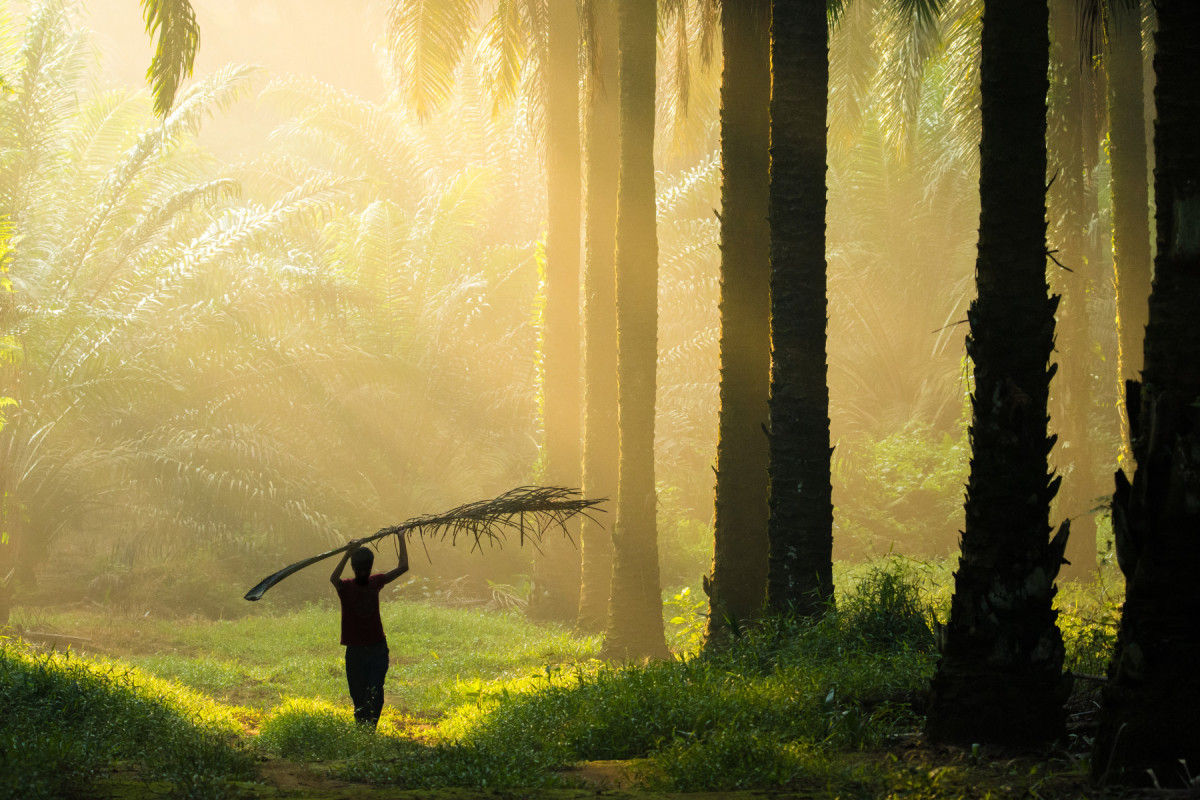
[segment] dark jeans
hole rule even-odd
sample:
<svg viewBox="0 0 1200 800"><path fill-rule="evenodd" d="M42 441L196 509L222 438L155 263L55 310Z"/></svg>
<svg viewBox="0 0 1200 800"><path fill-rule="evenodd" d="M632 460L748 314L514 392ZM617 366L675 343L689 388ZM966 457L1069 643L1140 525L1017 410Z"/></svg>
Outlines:
<svg viewBox="0 0 1200 800"><path fill-rule="evenodd" d="M354 705L355 722L375 728L381 715L384 698L384 681L389 663L389 654L386 639L375 644L346 646L345 663L349 692Z"/></svg>

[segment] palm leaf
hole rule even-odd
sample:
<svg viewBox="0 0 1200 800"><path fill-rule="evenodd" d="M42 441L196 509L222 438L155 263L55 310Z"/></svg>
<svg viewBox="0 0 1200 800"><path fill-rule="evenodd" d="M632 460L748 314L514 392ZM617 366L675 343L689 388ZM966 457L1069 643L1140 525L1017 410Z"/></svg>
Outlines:
<svg viewBox="0 0 1200 800"><path fill-rule="evenodd" d="M442 514L416 517L396 526L381 529L363 541L374 542L391 536L402 537L415 533L423 538L427 536L445 540L448 536L453 547L460 536L471 541L472 549L481 548L484 542L501 543L514 533L522 545L528 537L537 545L548 530L558 528L569 537L568 521L581 514L595 520L591 515L606 499L585 499L575 490L558 487L523 486L509 491L493 499L465 504ZM345 545L290 565L270 575L246 593L245 600L257 601L273 586L299 570L347 550L350 545Z"/></svg>
<svg viewBox="0 0 1200 800"><path fill-rule="evenodd" d="M146 75L154 96L154 111L159 117L166 118L173 106L177 92L184 79L191 76L195 57L199 47L199 27L189 0L141 0L147 34L157 37L153 59Z"/></svg>
<svg viewBox="0 0 1200 800"><path fill-rule="evenodd" d="M452 95L454 74L466 47L468 38L475 29L478 0L393 0L388 16L388 42L404 85L408 106L424 121Z"/></svg>

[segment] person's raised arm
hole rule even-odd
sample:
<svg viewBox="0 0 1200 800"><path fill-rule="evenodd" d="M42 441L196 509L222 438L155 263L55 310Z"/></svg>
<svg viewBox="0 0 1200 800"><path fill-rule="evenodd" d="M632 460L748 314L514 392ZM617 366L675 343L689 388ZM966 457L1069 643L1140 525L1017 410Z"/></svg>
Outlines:
<svg viewBox="0 0 1200 800"><path fill-rule="evenodd" d="M401 535L397 537L398 543L398 564L394 569L384 574L388 583L391 582L409 570L409 563L406 542L405 536Z"/></svg>
<svg viewBox="0 0 1200 800"><path fill-rule="evenodd" d="M342 556L330 577L331 584L337 586L341 580L342 574L347 563L354 551L358 549L361 545L361 539L353 539L348 542L349 546Z"/></svg>

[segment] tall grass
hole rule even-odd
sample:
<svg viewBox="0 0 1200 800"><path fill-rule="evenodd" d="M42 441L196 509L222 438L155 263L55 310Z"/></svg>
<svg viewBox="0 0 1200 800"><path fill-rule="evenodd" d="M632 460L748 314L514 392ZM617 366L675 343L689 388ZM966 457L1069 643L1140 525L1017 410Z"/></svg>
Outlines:
<svg viewBox="0 0 1200 800"><path fill-rule="evenodd" d="M422 756L360 762L343 769L344 776L407 786L457 785L524 786L549 781L554 769L585 760L648 759L646 780L674 790L723 789L786 784L813 770L822 752L880 747L894 734L920 725L910 702L929 680L933 664L932 609L922 595L912 569L896 560L867 575L840 607L818 622L772 621L742 633L729 648L675 661L626 666L596 665L547 672L543 678L490 691L442 722L437 731L443 743ZM471 773L482 763L489 769Z"/></svg>
<svg viewBox="0 0 1200 800"><path fill-rule="evenodd" d="M146 777L169 781L176 796L219 798L230 779L250 776L252 759L239 742L244 731L230 710L179 686L113 662L77 658L68 653L36 654L15 643L0 643L0 797L58 798L95 782L113 761L132 762Z"/></svg>
<svg viewBox="0 0 1200 800"><path fill-rule="evenodd" d="M673 661L626 665L604 664L592 658L597 642L504 615L394 603L384 607L392 654L387 706L378 734L366 733L352 721L336 633L336 611L313 607L293 614L160 628L148 618L135 622L140 641L177 652L137 659L163 679L108 661L35 654L11 645L0 650L0 780L34 787L20 796L52 798L90 781L114 760L133 761L142 773L171 781L177 795L219 796L229 778L245 773L250 753L305 762L330 762L342 778L416 790L439 787L533 788L566 784L567 768L583 760L631 760L642 785L672 791L727 791L781 786L851 796L933 796L968 779L933 770L909 770L881 758L894 744L920 731L922 698L937 659L932 620L946 612L945 569L895 558L841 577L845 590L820 621L767 620L736 635L724 650L696 650L694 637L679 637L687 652ZM1113 596L1094 600L1094 587L1065 588L1059 603L1071 670L1101 672L1112 644ZM695 631L703 606L682 592L671 610L679 631ZM164 678L176 678L228 698L254 697L257 707L232 709ZM33 773L13 771L27 763L38 765Z"/></svg>

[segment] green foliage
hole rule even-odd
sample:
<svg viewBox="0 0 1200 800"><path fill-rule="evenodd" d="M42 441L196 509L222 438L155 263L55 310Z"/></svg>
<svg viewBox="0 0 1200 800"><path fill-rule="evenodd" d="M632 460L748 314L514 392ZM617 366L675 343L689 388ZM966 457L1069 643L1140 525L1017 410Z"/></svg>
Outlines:
<svg viewBox="0 0 1200 800"><path fill-rule="evenodd" d="M336 772L339 778L394 785L406 789L424 789L450 787L472 787L496 789L531 788L555 786L561 783L551 770L554 764L538 752L530 752L517 747L493 747L484 745L449 743L422 744L406 740L391 740L389 750L378 751L374 756L339 768Z"/></svg>
<svg viewBox="0 0 1200 800"><path fill-rule="evenodd" d="M322 701L292 698L270 711L261 721L257 744L268 752L289 759L305 761L322 761L344 759L372 749L370 745L374 737L373 733L363 730L354 720L352 710L346 706L335 706Z"/></svg>
<svg viewBox="0 0 1200 800"><path fill-rule="evenodd" d="M676 740L656 755L655 764L660 773L649 781L650 786L660 785L673 791L732 791L790 784L805 772L806 764L814 758L811 749L793 742L779 741L759 730L723 728L698 742L687 739Z"/></svg>
<svg viewBox="0 0 1200 800"><path fill-rule="evenodd" d="M41 0L24 20L21 43L0 35L0 60L15 91L0 104L0 200L19 236L2 264L6 302L0 322L0 371L16 405L6 406L0 454L7 465L4 511L28 523L1 527L16 538L24 570L81 532L81 556L113 552L112 576L128 578L139 559L195 548L223 561L239 555L263 564L285 563L357 530L447 507L521 483L534 454L533 335L527 320L537 278L532 261L540 195L524 191L537 167L512 122L484 112L488 99L457 91L445 113L460 121L433 133L390 106L372 104L309 82L281 80L266 94L288 113L271 152L234 169L221 166L196 141L200 123L245 93L252 70L231 66L180 91L169 115L156 120L145 95L99 90L85 32L74 25L71 2ZM186 1L146 0L147 16L175 58L195 33ZM173 595L215 616L235 613L205 593L200 575ZM519 551L491 560L497 570L522 571L529 555ZM451 575L468 571L466 552L435 562Z"/></svg>
<svg viewBox="0 0 1200 800"><path fill-rule="evenodd" d="M805 770L814 753L830 749L856 749L879 746L897 731L910 730L918 724L909 706L912 696L923 689L932 671L932 635L927 625L931 610L921 596L917 570L898 560L876 567L843 602L844 609L817 623L771 621L743 633L727 650L682 660L641 665L579 667L480 692L478 699L439 725L439 734L455 744L438 758L493 760L515 775L584 760L651 758L654 778L677 790L699 788L706 780L717 781L715 789L786 784ZM362 764L351 773L409 786L418 785L408 766L381 767ZM497 773L480 774L480 780L490 781L508 780Z"/></svg>
<svg viewBox="0 0 1200 800"><path fill-rule="evenodd" d="M234 739L243 730L228 711L184 689L111 662L83 659L67 653L35 654L15 644L0 641L0 705L6 710L0 720L0 796L54 799L93 782L112 761L133 762L147 777L169 781L180 797L219 797L227 780L247 777L252 760Z"/></svg>
<svg viewBox="0 0 1200 800"><path fill-rule="evenodd" d="M155 98L155 113L165 118L170 111L180 86L184 79L191 76L195 56L199 46L199 29L194 12L188 0L142 0L147 32L156 38L155 52L146 76L152 85Z"/></svg>
<svg viewBox="0 0 1200 800"><path fill-rule="evenodd" d="M955 435L935 432L927 423L913 421L882 439L835 452L833 465L836 485L835 545L841 557L883 556L895 550L911 556L943 556L957 549L957 533L962 524L963 487L967 479L968 449L964 428L957 429Z"/></svg>
<svg viewBox="0 0 1200 800"><path fill-rule="evenodd" d="M132 763L140 776L166 780L177 795L218 796L247 768L248 754L331 763L337 777L417 790L450 787L525 789L562 785L581 760L633 760L632 776L641 786L670 791L729 791L778 787L844 797L984 797L970 788L977 779L996 783L998 797L1019 796L1002 787L1043 786L1039 776L1009 762L983 774L984 754L952 768L910 767L880 752L921 729L917 698L926 689L935 657L929 620L944 611L949 570L942 565L897 558L840 571L838 604L820 621L767 620L742 632L727 649L664 662L618 666L590 660L598 642L531 625L514 616L391 601L384 608L392 659L385 713L378 732L366 733L351 721L333 609L317 608L217 622L46 615L38 623L94 636L89 625L107 623L103 638L113 649L171 651L171 655L131 656L138 669L64 655L36 655L12 645L0 651L0 729L0 781L19 763L31 797L57 797L75 786L101 779L113 760ZM1071 586L1058 599L1072 670L1098 673L1109 657L1119 592L1111 588ZM702 608L682 590L668 613L702 620ZM151 672L258 709L223 707ZM252 722L259 732L248 751L236 745ZM414 709L433 726L415 725L405 709Z"/></svg>
<svg viewBox="0 0 1200 800"><path fill-rule="evenodd" d="M707 597L701 592L693 592L692 587L685 586L678 591L666 594L663 599L664 615L664 624L668 645L672 652L682 657L690 657L696 655L704 643L709 603Z"/></svg>

